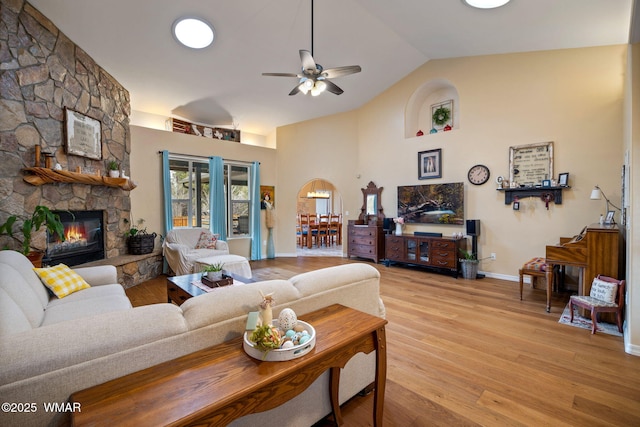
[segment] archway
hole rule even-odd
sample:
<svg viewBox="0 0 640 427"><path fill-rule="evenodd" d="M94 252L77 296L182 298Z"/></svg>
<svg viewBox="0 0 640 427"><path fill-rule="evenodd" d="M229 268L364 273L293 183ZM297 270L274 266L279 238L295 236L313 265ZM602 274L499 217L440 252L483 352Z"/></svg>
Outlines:
<svg viewBox="0 0 640 427"><path fill-rule="evenodd" d="M300 236L301 231L298 223L301 215L309 215L316 218L319 222L322 215L338 215L342 220L343 204L342 197L340 191L330 182L321 178L315 178L304 184L299 190L297 196L296 211L298 220L296 226L297 252L298 256L342 256L342 246L339 239L332 239L332 244L318 244L316 239L303 242ZM342 234L343 221L340 221L340 234Z"/></svg>

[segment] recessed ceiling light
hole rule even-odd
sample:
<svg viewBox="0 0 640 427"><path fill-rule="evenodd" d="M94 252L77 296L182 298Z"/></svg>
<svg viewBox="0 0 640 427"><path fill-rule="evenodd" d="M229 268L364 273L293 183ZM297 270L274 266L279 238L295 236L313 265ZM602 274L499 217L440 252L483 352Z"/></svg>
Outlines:
<svg viewBox="0 0 640 427"><path fill-rule="evenodd" d="M196 49L201 49L211 45L214 39L214 33L213 26L207 22L199 18L180 18L173 23L172 32L175 38L182 44L188 47Z"/></svg>
<svg viewBox="0 0 640 427"><path fill-rule="evenodd" d="M473 7L484 9L488 9L495 8L502 6L509 2L511 0L464 0L464 2Z"/></svg>

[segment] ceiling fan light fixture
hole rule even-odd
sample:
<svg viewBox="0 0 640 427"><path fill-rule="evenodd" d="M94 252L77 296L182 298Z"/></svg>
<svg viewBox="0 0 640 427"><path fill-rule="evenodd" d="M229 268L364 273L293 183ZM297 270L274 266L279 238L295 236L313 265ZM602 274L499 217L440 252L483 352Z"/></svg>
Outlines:
<svg viewBox="0 0 640 427"><path fill-rule="evenodd" d="M483 9L490 9L497 8L503 6L511 0L463 0L466 4L472 7Z"/></svg>
<svg viewBox="0 0 640 427"><path fill-rule="evenodd" d="M321 81L316 81L314 86L311 90L311 95L313 96L317 96L321 94L321 93L325 91L327 86L325 82Z"/></svg>
<svg viewBox="0 0 640 427"><path fill-rule="evenodd" d="M200 18L188 17L186 18L181 18L175 21L172 27L172 34L178 42L187 47L195 49L201 49L210 46L213 42L215 35L214 30L212 25Z"/></svg>

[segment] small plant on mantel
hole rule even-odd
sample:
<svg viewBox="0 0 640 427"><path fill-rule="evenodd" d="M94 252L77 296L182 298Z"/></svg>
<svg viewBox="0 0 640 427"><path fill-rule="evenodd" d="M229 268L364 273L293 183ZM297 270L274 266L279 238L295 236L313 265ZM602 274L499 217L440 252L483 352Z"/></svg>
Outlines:
<svg viewBox="0 0 640 427"><path fill-rule="evenodd" d="M54 214L47 206L37 205L30 217L24 219L21 226L16 230L22 233L23 238L21 242L21 253L30 258L35 265L41 261L43 254L41 251L32 251L31 244L33 233L39 231L44 224L49 234L56 234L61 241L65 241L64 227L58 214ZM8 235L16 240L21 241L14 234L14 226L20 217L11 214L3 224L0 224L0 234Z"/></svg>
<svg viewBox="0 0 640 427"><path fill-rule="evenodd" d="M125 234L127 238L127 243L130 254L138 255L151 253L153 251L155 239L157 235L155 232L150 234L146 231L148 230L144 226L145 219L139 218L136 226L131 226ZM129 223L129 219L124 219L125 223Z"/></svg>
<svg viewBox="0 0 640 427"><path fill-rule="evenodd" d="M120 166L118 162L116 160L112 159L107 161L107 165L106 165L108 170L109 176L113 178L118 178L120 175L120 171L119 173Z"/></svg>

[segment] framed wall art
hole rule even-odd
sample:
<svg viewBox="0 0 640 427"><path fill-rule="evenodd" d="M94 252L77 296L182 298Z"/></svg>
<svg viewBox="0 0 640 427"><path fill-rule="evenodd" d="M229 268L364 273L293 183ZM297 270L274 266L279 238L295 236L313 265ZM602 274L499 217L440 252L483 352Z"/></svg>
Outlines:
<svg viewBox="0 0 640 427"><path fill-rule="evenodd" d="M275 187L271 186L261 185L260 187L261 201L261 209L271 209L275 208Z"/></svg>
<svg viewBox="0 0 640 427"><path fill-rule="evenodd" d="M450 131L453 127L453 100L449 100L436 104L431 105L432 128L430 133L436 133L442 131Z"/></svg>
<svg viewBox="0 0 640 427"><path fill-rule="evenodd" d="M559 174L558 185L561 186L568 186L569 173L561 173Z"/></svg>
<svg viewBox="0 0 640 427"><path fill-rule="evenodd" d="M65 127L66 149L67 154L80 156L98 160L102 160L101 129L101 122L73 110L65 108Z"/></svg>
<svg viewBox="0 0 640 427"><path fill-rule="evenodd" d="M424 151L418 153L418 172L419 170L418 179L425 179L442 178L442 173L441 168L442 162L441 153L441 149L436 149L432 150Z"/></svg>

